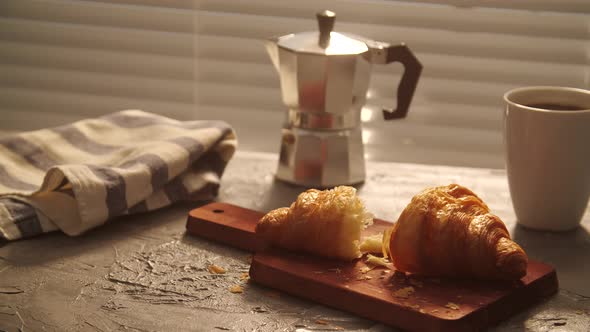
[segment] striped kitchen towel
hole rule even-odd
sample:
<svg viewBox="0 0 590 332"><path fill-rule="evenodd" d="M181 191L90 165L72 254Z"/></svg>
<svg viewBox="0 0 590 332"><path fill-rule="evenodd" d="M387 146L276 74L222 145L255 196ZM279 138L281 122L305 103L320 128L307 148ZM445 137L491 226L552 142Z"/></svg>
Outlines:
<svg viewBox="0 0 590 332"><path fill-rule="evenodd" d="M192 121L182 122L136 110L128 110L55 128L17 134L0 139L0 238L12 240L57 230L73 236L98 226L117 216L154 210L181 200L205 200L213 198L217 193L221 176L237 145L235 133L229 125L220 121Z"/></svg>

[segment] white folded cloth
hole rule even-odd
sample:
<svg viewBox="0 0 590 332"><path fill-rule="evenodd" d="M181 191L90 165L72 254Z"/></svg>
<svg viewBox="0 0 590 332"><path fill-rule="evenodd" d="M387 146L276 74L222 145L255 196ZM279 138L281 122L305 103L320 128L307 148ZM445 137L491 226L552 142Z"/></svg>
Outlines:
<svg viewBox="0 0 590 332"><path fill-rule="evenodd" d="M73 236L98 226L117 216L154 210L181 200L207 200L216 196L223 170L237 148L237 139L231 127L222 121L179 121L137 110L127 110L54 128L21 133L0 139L0 239L13 240L58 230Z"/></svg>

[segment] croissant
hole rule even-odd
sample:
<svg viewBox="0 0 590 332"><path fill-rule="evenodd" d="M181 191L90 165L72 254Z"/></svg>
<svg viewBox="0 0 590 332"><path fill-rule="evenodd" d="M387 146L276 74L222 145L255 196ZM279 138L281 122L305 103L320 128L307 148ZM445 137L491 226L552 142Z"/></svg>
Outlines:
<svg viewBox="0 0 590 332"><path fill-rule="evenodd" d="M403 211L391 230L389 241L389 254L396 269L415 274L432 276L473 277L480 279L493 279L514 280L519 279L526 274L528 257L522 248L510 239L509 233L500 218L490 213L486 204L470 190L457 184L430 188L414 196L409 204Z"/></svg>
<svg viewBox="0 0 590 332"><path fill-rule="evenodd" d="M294 251L304 252L325 257L346 260L351 260L362 256L359 246L362 229L372 223L373 219L372 215L367 212L362 202L356 195L356 189L348 186L339 186L332 189L322 191L315 189L310 189L300 194L297 199L289 208L283 207L269 212L258 221L255 232L268 243L274 246Z"/></svg>

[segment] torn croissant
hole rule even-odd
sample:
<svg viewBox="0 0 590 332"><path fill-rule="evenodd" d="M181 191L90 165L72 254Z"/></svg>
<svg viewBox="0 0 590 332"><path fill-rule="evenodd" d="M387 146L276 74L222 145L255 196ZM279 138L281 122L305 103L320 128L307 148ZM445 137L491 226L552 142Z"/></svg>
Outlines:
<svg viewBox="0 0 590 332"><path fill-rule="evenodd" d="M490 213L486 204L470 190L457 184L427 189L413 197L410 203L401 214L397 222L392 228L389 240L389 253L395 267L400 271L429 276L472 277L482 279L493 279L514 280L525 276L527 268L527 256L521 247L510 239L509 233L500 218Z"/></svg>
<svg viewBox="0 0 590 332"><path fill-rule="evenodd" d="M345 260L351 260L362 256L359 246L362 229L373 222L373 216L366 211L364 205L356 195L356 189L348 186L338 186L333 189L321 191L316 189L310 189L300 194L295 202L288 208L284 207L271 211L261 218L256 227L256 232L268 243L274 246L291 250L309 253L320 256Z"/></svg>

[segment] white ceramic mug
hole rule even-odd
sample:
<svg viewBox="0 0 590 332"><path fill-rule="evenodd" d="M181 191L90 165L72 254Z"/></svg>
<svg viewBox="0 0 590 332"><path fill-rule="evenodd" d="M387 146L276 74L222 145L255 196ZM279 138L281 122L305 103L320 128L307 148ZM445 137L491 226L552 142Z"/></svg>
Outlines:
<svg viewBox="0 0 590 332"><path fill-rule="evenodd" d="M511 196L518 223L526 227L542 230L563 231L578 227L587 206L590 193L590 91L575 88L538 86L514 89L503 95L506 105L504 117L504 139L507 171Z"/></svg>

